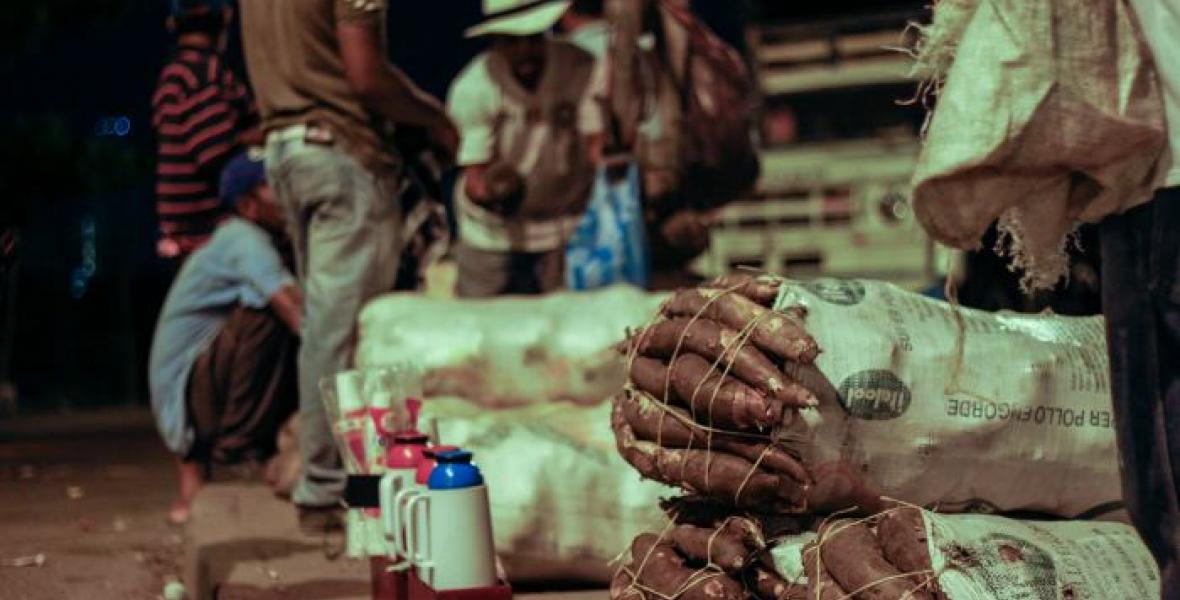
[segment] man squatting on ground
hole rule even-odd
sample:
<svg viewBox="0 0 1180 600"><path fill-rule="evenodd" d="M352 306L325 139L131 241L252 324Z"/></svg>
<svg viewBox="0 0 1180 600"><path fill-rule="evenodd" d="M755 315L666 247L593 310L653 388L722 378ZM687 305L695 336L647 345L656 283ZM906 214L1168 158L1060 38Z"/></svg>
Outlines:
<svg viewBox="0 0 1180 600"><path fill-rule="evenodd" d="M188 520L191 502L213 463L260 462L274 453L278 429L296 408L295 357L299 341L301 294L283 259L285 246L284 217L266 183L263 163L243 154L229 162L222 175L221 195L232 215L220 224L209 240L185 261L171 287L161 312L151 349L149 378L152 405L161 435L175 457L179 472L179 493L168 515L171 522L182 523Z"/></svg>
<svg viewBox="0 0 1180 600"><path fill-rule="evenodd" d="M460 241L456 250L459 296L467 297L544 293L560 288L564 281L564 249L585 211L602 149L604 74L592 55L568 42L545 37L570 6L570 2L558 1L535 3L522 0L484 0L485 21L467 31L467 37L491 35L491 49L475 57L454 81L448 95L448 109L461 130L461 143L456 161L464 170L454 195Z"/></svg>
<svg viewBox="0 0 1180 600"><path fill-rule="evenodd" d="M394 147L394 126L413 126L425 129L441 154L452 154L458 137L441 103L416 86L387 59L385 33L387 0L240 0L244 52L255 98L265 131L268 178L286 214L304 297L302 344L298 356L300 428L299 445L304 470L292 493L302 528L310 534L341 527L340 502L346 477L319 391L319 380L351 367L356 337L356 320L363 305L374 296L394 288L402 246L399 196L402 192L401 159Z"/></svg>

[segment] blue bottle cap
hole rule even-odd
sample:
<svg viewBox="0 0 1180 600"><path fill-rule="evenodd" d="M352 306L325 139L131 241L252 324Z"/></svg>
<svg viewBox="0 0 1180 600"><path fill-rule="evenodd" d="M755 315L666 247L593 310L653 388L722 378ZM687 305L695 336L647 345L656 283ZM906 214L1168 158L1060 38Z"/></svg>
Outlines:
<svg viewBox="0 0 1180 600"><path fill-rule="evenodd" d="M428 488L434 490L456 489L479 486L483 484L484 480L478 468L470 462L474 456L471 452L463 450L453 450L438 453L434 456L437 464L431 472L428 482Z"/></svg>

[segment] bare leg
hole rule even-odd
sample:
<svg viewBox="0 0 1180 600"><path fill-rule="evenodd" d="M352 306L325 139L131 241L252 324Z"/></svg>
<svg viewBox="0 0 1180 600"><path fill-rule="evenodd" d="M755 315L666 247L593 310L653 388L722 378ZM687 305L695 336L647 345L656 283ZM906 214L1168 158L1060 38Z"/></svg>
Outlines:
<svg viewBox="0 0 1180 600"><path fill-rule="evenodd" d="M191 504L197 493L204 484L204 469L200 463L193 461L185 461L175 456L175 462L178 469L178 495L171 506L168 516L169 523L180 525L187 523L191 515Z"/></svg>

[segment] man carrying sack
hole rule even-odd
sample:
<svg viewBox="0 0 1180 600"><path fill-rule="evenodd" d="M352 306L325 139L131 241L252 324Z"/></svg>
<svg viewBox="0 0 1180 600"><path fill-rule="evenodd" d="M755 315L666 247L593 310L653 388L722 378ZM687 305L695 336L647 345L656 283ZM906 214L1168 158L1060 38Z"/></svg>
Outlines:
<svg viewBox="0 0 1180 600"><path fill-rule="evenodd" d="M940 84L937 104L914 178L915 213L932 236L949 245L969 250L998 218L1001 248L1023 272L1025 291L1054 287L1067 273L1066 247L1078 222L1101 223L1102 291L1118 442L1121 454L1123 496L1132 521L1161 566L1164 599L1180 598L1180 477L1180 262L1180 62L1180 3L1170 0L1055 0L1029 3L1022 0L953 0L937 4L932 25L925 29L915 73Z"/></svg>

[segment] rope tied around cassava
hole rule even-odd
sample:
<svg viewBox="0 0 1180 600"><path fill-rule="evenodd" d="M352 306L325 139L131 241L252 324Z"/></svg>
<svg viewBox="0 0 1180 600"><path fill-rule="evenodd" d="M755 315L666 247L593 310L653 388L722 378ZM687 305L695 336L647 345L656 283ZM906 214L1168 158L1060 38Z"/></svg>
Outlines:
<svg viewBox="0 0 1180 600"><path fill-rule="evenodd" d="M763 299L776 300L783 281L740 280L724 287L681 291L663 303L660 312L639 331L630 331L622 345L628 379L623 396L615 398L644 420L643 427L620 439L620 450L629 443L647 457L648 470L628 459L643 475L713 495L728 494L735 505L758 500L746 497L751 485L767 466L774 477L787 477L791 488L806 490L811 478L798 462L799 453L791 449L792 435L784 433L783 424L794 418L793 408L816 405L815 395L794 380L782 367L795 357L802 362L813 360L819 348L802 327L801 311L782 311L758 304L738 292L756 284ZM677 432L672 444L667 437L672 430ZM714 478L728 472L723 484ZM726 438L719 453L718 436ZM764 490L769 483L763 479L758 489ZM781 332L785 338L780 341L773 336ZM796 501L796 510L803 508L802 501ZM660 412L648 414L651 405ZM641 365L647 378L638 375ZM690 468L699 476L689 477ZM724 468L715 464L723 458ZM776 352L764 353L767 346Z"/></svg>
<svg viewBox="0 0 1180 600"><path fill-rule="evenodd" d="M922 509L916 505L892 499L887 499L894 507L857 519L844 519L840 516L858 511L855 507L836 512L824 518L819 526L815 541L802 549L803 565L812 564L805 573L808 578L809 594L814 593L814 600L824 600L823 587L829 578L835 580L835 589L842 594L834 600L852 600L869 589L890 586L889 595L900 600L926 600L931 598L929 591L934 590L941 572L930 568L903 570L885 555L877 535L871 528L870 524L883 522L889 515L903 511L916 511L921 515ZM856 566L867 571L879 571L885 575L877 577L859 577L864 580L850 590L843 584L859 579L841 569L830 569L824 557L824 548L843 534L863 527L861 544L856 547L857 552L850 552L845 547L835 552L837 556L855 556L857 560ZM891 586L895 582L908 582L910 587Z"/></svg>
<svg viewBox="0 0 1180 600"><path fill-rule="evenodd" d="M629 549L631 564L620 564L612 578L611 598L675 600L681 597L731 599L738 600L745 597L744 587L735 578L756 565L754 558L766 549L760 526L745 517L733 515L706 524L694 519L684 519L676 512L658 534L643 534L636 538Z"/></svg>
<svg viewBox="0 0 1180 600"><path fill-rule="evenodd" d="M656 542L652 544L638 565L632 568L620 564L620 569L626 572L632 580L627 589L637 589L646 594L650 593L664 600L675 600L694 587L707 582L710 578L714 578L725 574L723 569L709 561L702 567L694 572L670 595L651 588L640 583L640 579L649 561L666 538L669 533L676 525L676 519L672 518L657 537ZM709 539L708 546L711 550L713 540L722 527L719 527ZM711 556L711 552L707 552L706 557Z"/></svg>

